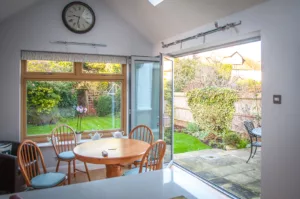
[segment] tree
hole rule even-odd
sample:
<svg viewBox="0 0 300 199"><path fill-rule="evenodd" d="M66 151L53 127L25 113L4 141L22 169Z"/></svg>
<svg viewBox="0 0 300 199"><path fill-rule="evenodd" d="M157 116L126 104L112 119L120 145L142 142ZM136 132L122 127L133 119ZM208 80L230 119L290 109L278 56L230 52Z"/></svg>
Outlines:
<svg viewBox="0 0 300 199"><path fill-rule="evenodd" d="M188 83L189 84L195 77L195 73L196 69L199 65L199 61L196 59L175 59L174 72L174 86L175 92L182 92Z"/></svg>
<svg viewBox="0 0 300 199"><path fill-rule="evenodd" d="M98 74L102 73L115 74L120 74L122 72L122 68L121 64L109 63L85 63L84 62L83 67L84 72L89 73L93 73Z"/></svg>
<svg viewBox="0 0 300 199"><path fill-rule="evenodd" d="M67 73L69 72L73 72L73 62L53 61L34 60L27 62L27 71L30 72L63 72Z"/></svg>

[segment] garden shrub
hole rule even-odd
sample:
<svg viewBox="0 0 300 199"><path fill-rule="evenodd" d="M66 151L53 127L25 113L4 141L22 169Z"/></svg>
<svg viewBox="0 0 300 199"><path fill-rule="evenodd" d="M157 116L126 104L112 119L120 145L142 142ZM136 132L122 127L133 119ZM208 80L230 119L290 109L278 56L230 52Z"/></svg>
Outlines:
<svg viewBox="0 0 300 199"><path fill-rule="evenodd" d="M241 140L240 136L235 132L231 132L233 131L226 133L225 133L223 137L223 140L224 144L232 146L237 146L237 144L239 144Z"/></svg>
<svg viewBox="0 0 300 199"><path fill-rule="evenodd" d="M112 106L113 101L112 96L108 95L101 95L103 96L99 96L98 101L97 100L94 104L96 108L97 115L100 117L101 116L106 116L111 114L112 112ZM118 91L115 96L115 100L114 98L115 103L115 107L114 112L115 114L121 111L121 103L120 96L121 98L120 91Z"/></svg>
<svg viewBox="0 0 300 199"><path fill-rule="evenodd" d="M245 90L249 92L252 92L257 93L261 92L261 86L262 88L261 81L258 81L250 79L241 79L236 82L237 84L237 89L240 90Z"/></svg>
<svg viewBox="0 0 300 199"><path fill-rule="evenodd" d="M188 123L188 124L186 128L186 132L189 133L195 133L200 131L200 127L195 123Z"/></svg>
<svg viewBox="0 0 300 199"><path fill-rule="evenodd" d="M246 148L249 142L249 140L247 139L241 139L239 143L237 145L238 150L239 149Z"/></svg>
<svg viewBox="0 0 300 199"><path fill-rule="evenodd" d="M169 146L171 143L171 127L166 127L164 131L164 140Z"/></svg>
<svg viewBox="0 0 300 199"><path fill-rule="evenodd" d="M59 116L58 110L54 108L56 108L61 98L60 96L54 93L53 88L49 88L37 86L35 86L27 89L27 117L28 123L33 124L40 125L52 123L55 123Z"/></svg>
<svg viewBox="0 0 300 199"><path fill-rule="evenodd" d="M204 141L209 134L208 132L203 131L199 131L192 133L187 133L194 137L202 141Z"/></svg>
<svg viewBox="0 0 300 199"><path fill-rule="evenodd" d="M234 104L238 99L238 95L236 91L232 89L228 88L209 87L201 89L196 89L192 90L187 93L188 103L192 113L195 121L205 132L214 133L220 135L228 129L229 129L232 121L235 110Z"/></svg>
<svg viewBox="0 0 300 199"><path fill-rule="evenodd" d="M184 128L184 132L202 141L206 139L205 138L209 135L209 132L206 132L202 130L201 129L198 124L194 123L188 123L187 127L186 128L185 130Z"/></svg>
<svg viewBox="0 0 300 199"><path fill-rule="evenodd" d="M74 110L77 105L77 91L74 90L75 82L53 82L54 92L60 95L61 99L58 104L59 112L60 112L60 116L66 118L70 118L75 117L75 112ZM71 92L73 89L74 91L75 92Z"/></svg>
<svg viewBox="0 0 300 199"><path fill-rule="evenodd" d="M76 83L72 82L57 82L35 81L28 81L27 86L27 117L28 123L35 125L39 125L54 124L58 121L60 117L74 117L75 115L74 106L76 106L77 102L76 92L71 92L74 87Z"/></svg>
<svg viewBox="0 0 300 199"><path fill-rule="evenodd" d="M112 100L111 96L105 95L104 96L100 96L97 102L96 111L97 109L97 115L100 116L105 116L110 114L112 110Z"/></svg>

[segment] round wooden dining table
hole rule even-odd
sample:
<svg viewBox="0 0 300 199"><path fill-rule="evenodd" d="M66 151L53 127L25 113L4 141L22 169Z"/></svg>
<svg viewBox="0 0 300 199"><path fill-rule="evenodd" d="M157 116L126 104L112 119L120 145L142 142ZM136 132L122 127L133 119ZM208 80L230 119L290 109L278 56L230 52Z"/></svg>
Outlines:
<svg viewBox="0 0 300 199"><path fill-rule="evenodd" d="M115 138L105 138L107 139L102 139L94 141L87 142L79 145L74 148L74 153L77 159L83 162L95 164L106 164L106 177L108 178L122 176L122 169L121 164L131 163L142 158L144 154L150 145L143 141L131 139ZM109 154L105 158L101 153L105 151Z"/></svg>

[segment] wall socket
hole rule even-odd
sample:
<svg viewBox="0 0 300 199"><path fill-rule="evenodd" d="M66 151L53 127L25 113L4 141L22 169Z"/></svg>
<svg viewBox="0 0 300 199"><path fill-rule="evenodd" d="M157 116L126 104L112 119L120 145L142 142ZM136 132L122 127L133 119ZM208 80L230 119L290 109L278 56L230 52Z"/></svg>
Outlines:
<svg viewBox="0 0 300 199"><path fill-rule="evenodd" d="M282 96L280 95L273 95L273 103L276 104L281 104L282 102Z"/></svg>

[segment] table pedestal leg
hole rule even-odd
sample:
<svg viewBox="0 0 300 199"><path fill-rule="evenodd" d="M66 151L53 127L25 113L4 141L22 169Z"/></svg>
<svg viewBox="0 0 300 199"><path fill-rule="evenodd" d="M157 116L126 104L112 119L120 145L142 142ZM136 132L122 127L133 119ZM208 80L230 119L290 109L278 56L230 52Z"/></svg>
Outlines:
<svg viewBox="0 0 300 199"><path fill-rule="evenodd" d="M122 175L122 169L120 165L106 165L106 176L107 178L118 177Z"/></svg>

